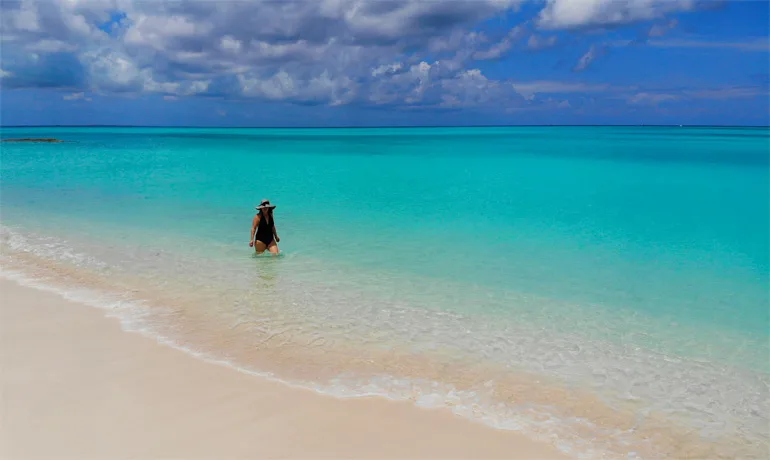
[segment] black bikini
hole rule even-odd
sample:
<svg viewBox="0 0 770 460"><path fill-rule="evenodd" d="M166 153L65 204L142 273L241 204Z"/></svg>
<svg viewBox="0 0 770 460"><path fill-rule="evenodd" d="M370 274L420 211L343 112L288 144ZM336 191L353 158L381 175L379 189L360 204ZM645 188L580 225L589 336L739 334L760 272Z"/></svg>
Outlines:
<svg viewBox="0 0 770 460"><path fill-rule="evenodd" d="M268 224L266 217L263 214L260 219L257 231L255 236L255 240L262 242L265 246L269 246L273 242L274 238L274 223L272 218Z"/></svg>

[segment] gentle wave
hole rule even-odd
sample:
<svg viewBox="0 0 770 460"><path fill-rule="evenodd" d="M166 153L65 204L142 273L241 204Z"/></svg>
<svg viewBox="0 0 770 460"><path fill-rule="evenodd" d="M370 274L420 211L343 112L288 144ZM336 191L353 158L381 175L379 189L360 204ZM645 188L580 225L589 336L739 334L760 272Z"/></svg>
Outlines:
<svg viewBox="0 0 770 460"><path fill-rule="evenodd" d="M317 324L299 325L299 321L313 322L305 308L325 309L331 305L315 305L312 294L298 306L299 297L276 297L272 308L255 309L254 298L236 299L230 309L216 308L218 316L211 315L214 299L231 301L212 285L207 295L182 299L178 289L164 283L167 296L150 295L145 278L130 280L113 266L79 251L58 238L30 235L0 226L3 244L3 276L101 309L120 320L124 328L212 362L337 397L380 396L400 400L410 400L424 407L445 407L462 416L499 428L517 430L554 445L570 455L588 458L620 457L665 458L688 451L751 458L767 451L768 376L636 349L621 349L575 336L555 336L525 327L496 328L489 323L446 312L403 309L389 312L387 323L362 324L350 310L336 313L354 315L337 324L342 330L319 330ZM435 337L442 346L411 350L403 347L414 334L430 334L438 331L447 335ZM457 328L458 323L469 329L468 339L461 340L447 327ZM387 325L386 334L373 336L373 347L362 342L380 326ZM277 286L299 294L313 291L304 285ZM330 319L329 313L316 311L315 321ZM485 364L472 363L474 349ZM411 327L411 335L396 334ZM576 388L569 388L570 383L584 382ZM371 312L358 319L372 318Z"/></svg>
<svg viewBox="0 0 770 460"><path fill-rule="evenodd" d="M235 362L182 343L157 331L147 319L156 318L163 313L148 307L142 302L120 300L116 295L85 288L60 285L43 282L20 271L0 268L0 277L25 286L56 294L67 300L103 310L107 317L118 319L124 331L140 334L161 344L191 355L206 362L227 367L252 376L263 378L295 388L313 391L323 395L344 399L376 396L395 401L410 401L419 407L436 409L447 408L457 415L494 428L522 432L534 440L551 444L567 455L582 459L609 458L641 458L634 452L619 456L596 448L593 443L572 432L569 426L580 426L580 431L612 437L622 434L619 430L603 430L585 419L561 420L551 415L545 407L527 404L520 410L504 409L489 404L479 392L458 390L454 387L440 382L381 375L366 379L348 375L341 375L323 383L296 381L279 378L272 372L263 372L242 366Z"/></svg>
<svg viewBox="0 0 770 460"><path fill-rule="evenodd" d="M481 397L475 392L459 391L452 386L436 382L407 379L383 375L365 380L343 375L332 379L327 383L299 382L278 378L273 372L262 372L242 366L234 362L181 343L158 331L148 320L163 314L162 310L152 309L142 302L121 300L119 296L87 288L44 282L23 272L0 267L0 277L28 287L56 294L67 300L103 310L107 317L118 319L124 331L138 334L154 340L158 343L191 355L206 362L227 367L249 375L263 378L295 388L314 391L320 394L343 399L377 396L396 401L413 401L417 406L427 408L449 408L457 415L497 428L524 432L537 441L553 443L563 453L580 458L604 458L605 454L592 448L589 443L561 441L553 428L559 422L543 411L538 411L534 407L529 410L537 417L530 419L516 415L511 411L504 415L479 405Z"/></svg>

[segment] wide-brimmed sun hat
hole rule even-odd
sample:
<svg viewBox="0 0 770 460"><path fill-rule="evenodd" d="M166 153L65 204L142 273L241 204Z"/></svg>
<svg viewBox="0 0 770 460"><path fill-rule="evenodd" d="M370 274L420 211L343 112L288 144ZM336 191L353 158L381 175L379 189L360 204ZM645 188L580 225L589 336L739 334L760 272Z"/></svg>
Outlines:
<svg viewBox="0 0 770 460"><path fill-rule="evenodd" d="M263 199L260 205L256 207L257 210L268 209L272 209L276 208L276 206L271 204L269 200L265 199L264 201Z"/></svg>

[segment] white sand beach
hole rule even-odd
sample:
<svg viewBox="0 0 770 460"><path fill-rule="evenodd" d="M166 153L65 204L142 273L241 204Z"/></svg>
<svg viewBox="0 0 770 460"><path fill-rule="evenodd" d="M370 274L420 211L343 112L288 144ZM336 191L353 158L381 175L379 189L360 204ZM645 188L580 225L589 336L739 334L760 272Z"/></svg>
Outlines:
<svg viewBox="0 0 770 460"><path fill-rule="evenodd" d="M122 331L117 320L107 318L101 311L66 300L56 295L0 279L0 390L2 394L0 444L0 457L7 459L113 459L358 458L446 458L549 459L566 458L552 446L536 443L515 432L493 429L461 418L447 411L421 409L406 402L394 402L379 398L337 399L239 372L234 369L201 360L137 334Z"/></svg>

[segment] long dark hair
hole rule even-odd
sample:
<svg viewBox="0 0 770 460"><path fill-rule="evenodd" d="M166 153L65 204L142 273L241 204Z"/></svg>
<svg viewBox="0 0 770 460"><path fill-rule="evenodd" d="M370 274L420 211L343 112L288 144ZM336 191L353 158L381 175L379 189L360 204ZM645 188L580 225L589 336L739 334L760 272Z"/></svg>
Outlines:
<svg viewBox="0 0 770 460"><path fill-rule="evenodd" d="M268 217L268 221L273 221L274 217L273 216L273 208L264 208L259 210L260 216L263 217L267 216Z"/></svg>

